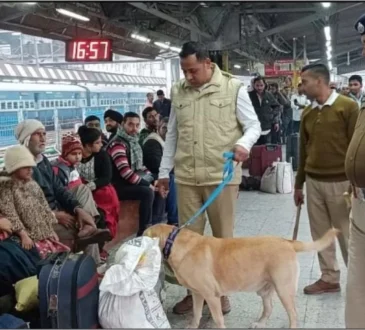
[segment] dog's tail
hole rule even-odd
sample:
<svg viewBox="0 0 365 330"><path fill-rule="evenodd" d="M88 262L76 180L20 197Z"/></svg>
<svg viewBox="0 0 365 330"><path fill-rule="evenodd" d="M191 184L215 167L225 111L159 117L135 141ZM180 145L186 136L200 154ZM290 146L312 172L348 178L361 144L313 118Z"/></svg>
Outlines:
<svg viewBox="0 0 365 330"><path fill-rule="evenodd" d="M329 246L334 240L340 231L337 229L332 229L328 230L324 235L324 236L317 240L312 242L290 241L293 245L294 248L296 252L302 252L317 251L319 252L323 250Z"/></svg>

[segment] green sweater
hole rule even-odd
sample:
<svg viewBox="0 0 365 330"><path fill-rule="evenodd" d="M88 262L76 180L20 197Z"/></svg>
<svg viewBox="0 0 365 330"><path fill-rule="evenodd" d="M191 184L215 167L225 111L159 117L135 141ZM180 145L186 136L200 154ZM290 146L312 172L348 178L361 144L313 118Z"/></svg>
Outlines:
<svg viewBox="0 0 365 330"><path fill-rule="evenodd" d="M339 95L332 105L324 105L321 111L317 106L314 110L311 105L305 108L302 114L300 129L299 161L299 165L296 177L295 188L302 189L304 184L306 175L320 181L334 182L347 180L345 173L345 159L348 147L352 137L359 112L357 103L345 96Z"/></svg>

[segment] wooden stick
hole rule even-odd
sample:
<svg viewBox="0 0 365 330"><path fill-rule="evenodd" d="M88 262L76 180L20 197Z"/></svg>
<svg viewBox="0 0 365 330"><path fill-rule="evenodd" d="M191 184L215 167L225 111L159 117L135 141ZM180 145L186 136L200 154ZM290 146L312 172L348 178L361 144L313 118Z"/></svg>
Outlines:
<svg viewBox="0 0 365 330"><path fill-rule="evenodd" d="M298 231L299 227L299 223L301 211L301 206L303 205L299 204L297 207L296 217L294 231L293 230L293 235L292 240L297 240Z"/></svg>

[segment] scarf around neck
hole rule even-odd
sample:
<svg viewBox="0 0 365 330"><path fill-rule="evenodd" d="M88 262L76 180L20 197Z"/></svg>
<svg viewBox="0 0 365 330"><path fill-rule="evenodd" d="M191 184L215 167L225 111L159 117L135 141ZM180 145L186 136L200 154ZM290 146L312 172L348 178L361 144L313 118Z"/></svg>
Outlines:
<svg viewBox="0 0 365 330"><path fill-rule="evenodd" d="M124 140L128 142L129 146L130 157L130 162L131 162L130 166L133 171L138 171L143 169L143 154L142 149L139 143L139 140L138 135L134 136L131 136L127 134L123 128L118 129L118 130L116 135Z"/></svg>

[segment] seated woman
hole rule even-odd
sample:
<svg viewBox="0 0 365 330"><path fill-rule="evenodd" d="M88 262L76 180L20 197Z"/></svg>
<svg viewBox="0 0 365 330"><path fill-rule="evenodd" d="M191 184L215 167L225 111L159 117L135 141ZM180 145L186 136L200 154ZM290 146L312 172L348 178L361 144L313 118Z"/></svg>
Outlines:
<svg viewBox="0 0 365 330"><path fill-rule="evenodd" d="M111 183L112 175L112 167L111 160L107 152L102 149L102 134L100 130L93 128L89 128L85 126L81 126L78 131L79 136L83 147L82 155L82 159L77 167L83 182L91 189L95 201L98 207L104 211L106 224L113 238L116 235L119 212L119 202L117 194Z"/></svg>
<svg viewBox="0 0 365 330"><path fill-rule="evenodd" d="M68 247L59 242L58 237L53 228L53 224L58 223L55 215L50 208L40 187L32 178L32 167L36 166L34 158L27 148L23 146L15 146L7 149L4 158L6 172L0 173L0 213L11 222L11 229L13 236L25 250L30 250L34 245L43 259L48 253L69 251Z"/></svg>

